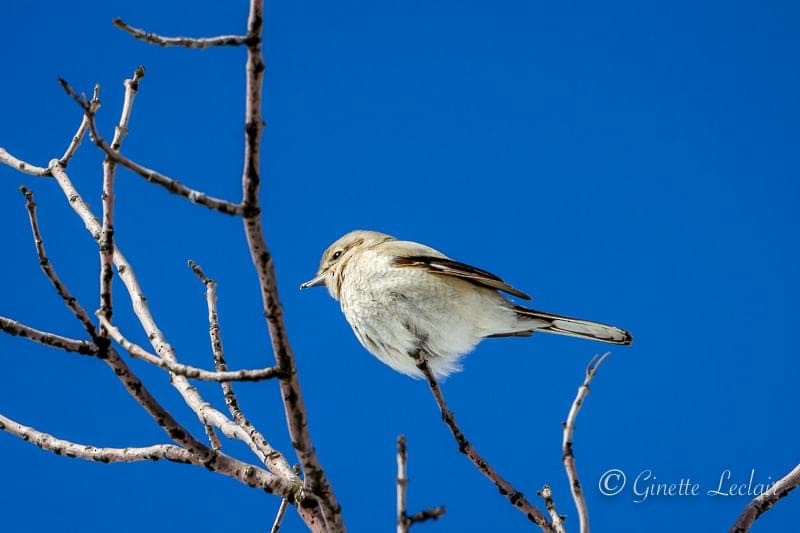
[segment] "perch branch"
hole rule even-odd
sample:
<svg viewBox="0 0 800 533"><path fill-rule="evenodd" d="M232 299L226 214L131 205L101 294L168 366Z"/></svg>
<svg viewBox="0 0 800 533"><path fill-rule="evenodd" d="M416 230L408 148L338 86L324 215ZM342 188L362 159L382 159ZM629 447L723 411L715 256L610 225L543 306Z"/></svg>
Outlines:
<svg viewBox="0 0 800 533"><path fill-rule="evenodd" d="M152 44L163 46L176 46L199 49L222 46L240 46L247 43L247 36L227 35L205 38L175 37L166 37L140 29L131 26L118 17L113 20L113 25L139 40Z"/></svg>
<svg viewBox="0 0 800 533"><path fill-rule="evenodd" d="M588 510L577 471L573 447L573 435L577 416L584 401L590 390L589 386L599 367L611 353L607 352L593 358L587 367L584 381L578 389L576 397L572 404L563 427L562 454L562 459L569 482L572 495L579 516L579 529L581 533L588 533L590 529Z"/></svg>
<svg viewBox="0 0 800 533"><path fill-rule="evenodd" d="M761 494L757 496L747 505L731 528L729 533L747 533L750 529L755 521L765 512L771 508L779 501L800 485L800 463L792 469L792 470L779 480L770 488Z"/></svg>
<svg viewBox="0 0 800 533"><path fill-rule="evenodd" d="M450 430L458 446L459 451L468 457L478 470L488 478L499 490L501 494L508 499L512 506L521 512L544 531L549 533L553 531L552 525L538 508L529 502L522 493L515 488L512 484L504 479L475 449L458 426L454 416L447 406L440 387L422 353L418 350L410 354L416 360L416 365L425 377L441 413L443 420Z"/></svg>

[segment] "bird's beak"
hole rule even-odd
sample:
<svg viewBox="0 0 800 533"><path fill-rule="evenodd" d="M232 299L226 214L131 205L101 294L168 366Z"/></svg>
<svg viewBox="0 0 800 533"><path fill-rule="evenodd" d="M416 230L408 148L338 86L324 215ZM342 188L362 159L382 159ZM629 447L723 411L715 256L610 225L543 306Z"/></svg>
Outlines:
<svg viewBox="0 0 800 533"><path fill-rule="evenodd" d="M305 282L300 285L300 289L304 289L321 285L325 283L325 273L321 273L315 277Z"/></svg>

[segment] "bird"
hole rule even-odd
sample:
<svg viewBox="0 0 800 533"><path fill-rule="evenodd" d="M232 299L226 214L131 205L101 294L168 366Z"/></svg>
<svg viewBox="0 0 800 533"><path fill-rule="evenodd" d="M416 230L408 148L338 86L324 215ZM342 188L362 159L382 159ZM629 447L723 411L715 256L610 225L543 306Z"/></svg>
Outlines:
<svg viewBox="0 0 800 533"><path fill-rule="evenodd" d="M337 300L346 319L360 343L365 349L394 370L415 378L425 377L416 358L421 356L438 380L462 369L461 359L484 339L502 337L526 337L539 332L563 335L628 346L633 340L629 332L614 326L541 311L515 304L500 293L527 300L532 298L489 272L451 259L438 250L416 242L399 240L391 235L375 231L354 230L339 238L323 252L316 276L300 285L301 289L324 285L333 299Z"/></svg>

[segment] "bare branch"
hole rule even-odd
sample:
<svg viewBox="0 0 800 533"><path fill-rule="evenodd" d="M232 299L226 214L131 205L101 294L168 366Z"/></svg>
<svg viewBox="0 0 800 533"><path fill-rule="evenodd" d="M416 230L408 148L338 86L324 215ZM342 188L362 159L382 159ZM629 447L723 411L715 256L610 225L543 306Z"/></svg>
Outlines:
<svg viewBox="0 0 800 533"><path fill-rule="evenodd" d="M288 506L288 501L285 497L281 501L272 526L271 529L271 533L278 533L280 529L286 510Z"/></svg>
<svg viewBox="0 0 800 533"><path fill-rule="evenodd" d="M89 124L88 117L84 114L78 129L64 153L59 160L62 166L66 167L78 148L88 128ZM100 87L97 83L94 88L93 94L91 102L92 106L92 110L96 112L100 105L99 93Z"/></svg>
<svg viewBox="0 0 800 533"><path fill-rule="evenodd" d="M57 438L28 426L23 425L0 414L0 429L34 444L44 450L49 451L57 455L106 463L115 462L131 462L147 460L151 461L165 459L176 462L185 463L192 463L192 455L186 450L175 445L163 444L144 447L110 448L103 448L90 445L80 444Z"/></svg>
<svg viewBox="0 0 800 533"><path fill-rule="evenodd" d="M97 130L95 119L95 113L84 96L78 94L65 79L60 79L61 86L85 112L94 143L105 153L108 158L145 178L146 180L161 186L170 192L186 198L193 203L231 215L241 215L244 209L238 204L210 196L200 191L187 187L176 180L139 164L122 155L104 140Z"/></svg>
<svg viewBox="0 0 800 533"><path fill-rule="evenodd" d="M28 214L35 246L40 266L45 275L51 282L57 293L81 323L86 331L91 337L95 335L94 325L89 315L60 279L56 273L46 253L38 222L37 211L37 205L35 202L33 192L23 187L19 187L26 200L26 207Z"/></svg>
<svg viewBox="0 0 800 533"><path fill-rule="evenodd" d="M426 509L412 515L407 514L406 496L408 483L407 470L407 452L406 439L404 435L399 435L397 441L397 471L396 486L397 500L396 529L397 533L407 533L412 525L430 520L436 520L446 513L446 509L442 506Z"/></svg>
<svg viewBox="0 0 800 533"><path fill-rule="evenodd" d="M552 491L549 485L545 484L541 491L537 493L544 500L546 509L551 518L553 529L556 533L565 533L563 518L558 512L555 505L552 494Z"/></svg>
<svg viewBox="0 0 800 533"><path fill-rule="evenodd" d="M243 192L242 201L244 227L252 259L257 272L261 292L263 308L277 365L283 374L279 384L290 436L306 479L309 490L320 498L327 526L335 531L343 531L341 510L317 455L308 428L307 415L299 382L293 354L287 335L277 288L276 277L271 255L264 238L259 200L260 181L260 144L263 131L263 120L261 110L261 101L263 78L265 68L262 49L263 0L251 0L248 22L248 39L246 73L245 143L242 183Z"/></svg>
<svg viewBox="0 0 800 533"><path fill-rule="evenodd" d="M771 508L779 501L800 485L800 463L792 469L792 470L779 480L770 488L761 494L757 496L747 505L731 528L729 533L747 533L750 529L755 521L765 512Z"/></svg>
<svg viewBox="0 0 800 533"><path fill-rule="evenodd" d="M204 422L203 426L210 443L213 450L221 450L221 442L214 429L210 424Z"/></svg>
<svg viewBox="0 0 800 533"><path fill-rule="evenodd" d="M480 472L486 476L499 490L501 494L507 498L513 507L517 509L544 531L549 532L553 531L552 525L538 508L529 502L511 483L507 481L480 455L466 438L464 434L457 424L454 416L447 406L440 387L422 353L418 350L410 354L415 360L417 368L421 370L427 381L442 415L443 420L450 430L458 446L459 451L468 457Z"/></svg>
<svg viewBox="0 0 800 533"><path fill-rule="evenodd" d="M0 147L0 162L17 170L26 174L41 177L45 177L50 175L49 169L36 166L19 159L7 152L4 148Z"/></svg>
<svg viewBox="0 0 800 533"><path fill-rule="evenodd" d="M110 321L112 317L112 291L114 236L114 182L116 166L113 160L107 157L103 160L102 205L102 228L99 243L100 273L100 300L99 313ZM121 113L112 141L112 147L116 152L120 149L122 141L127 134L129 121L134 100L141 80L144 75L144 69L141 65L135 71L132 78L124 80L125 91ZM95 129L91 123L95 110L94 106L90 105L91 114L85 114L83 118L88 120L93 130ZM99 330L99 337L106 337L106 330L102 326Z"/></svg>
<svg viewBox="0 0 800 533"><path fill-rule="evenodd" d="M177 375L192 379L216 382L245 381L261 381L277 377L279 373L275 368L253 369L246 369L233 371L219 372L205 370L165 359L149 352L140 346L130 341L123 336L117 327L112 324L102 315L98 315L101 325L106 328L111 338L125 349L132 356Z"/></svg>
<svg viewBox="0 0 800 533"><path fill-rule="evenodd" d="M575 421L584 401L590 390L589 386L600 365L610 356L610 351L600 355L596 355L587 366L585 379L579 388L575 399L572 404L563 427L562 459L570 485L573 498L578 513L580 533L589 533L589 516L587 506L577 472L573 447L573 437Z"/></svg>
<svg viewBox="0 0 800 533"><path fill-rule="evenodd" d="M61 280L47 257L36 214L36 207L32 192L22 187L25 197L38 257L42 269L56 290L84 327L93 340L94 353L109 365L130 394L145 408L170 437L190 451L198 447L205 448L160 405L112 348L99 335L85 310ZM64 184L62 188L72 204L82 205L91 217L87 207L74 188L57 160L52 160L51 165L61 177ZM95 225L99 226L99 222L92 218Z"/></svg>
<svg viewBox="0 0 800 533"><path fill-rule="evenodd" d="M93 132L94 143L105 152L108 157L129 170L141 176L148 181L159 185L172 193L185 198L191 202L225 214L238 216L242 214L243 210L241 206L235 203L208 195L200 191L187 187L176 180L149 168L143 166L117 152L100 136ZM90 128L94 123L94 119L90 118Z"/></svg>
<svg viewBox="0 0 800 533"><path fill-rule="evenodd" d="M431 520L436 520L445 514L446 510L444 506L439 506L421 511L412 515L408 515L407 518L409 525L410 526L417 523L420 523Z"/></svg>
<svg viewBox="0 0 800 533"><path fill-rule="evenodd" d="M288 463L282 454L273 448L266 439L245 416L240 407L232 383L223 381L221 385L226 405L235 422L249 435L254 446L258 448L266 459L266 464L273 472L283 472ZM206 298L208 310L209 332L214 359L215 367L218 373L224 374L228 373L220 331L217 307L216 282L208 277L199 265L190 260L188 264L204 285L206 289Z"/></svg>
<svg viewBox="0 0 800 533"><path fill-rule="evenodd" d="M137 39L151 44L155 44L161 46L178 46L199 49L222 46L240 46L247 43L247 36L231 35L203 38L177 37L167 37L148 32L131 26L118 17L113 20L113 25Z"/></svg>
<svg viewBox="0 0 800 533"><path fill-rule="evenodd" d="M73 352L85 355L93 355L98 352L98 348L96 344L88 341L75 339L36 329L9 318L0 316L0 330L11 335L23 337L44 345L61 349L69 352Z"/></svg>
<svg viewBox="0 0 800 533"><path fill-rule="evenodd" d="M134 313L140 322L158 355L169 362L177 364L174 350L158 327L149 309L146 298L131 265L118 248L115 248L113 256L120 278L130 296ZM204 400L184 376L175 373L171 381L189 407L193 410L202 423L207 423L219 429L226 437L244 441L265 464L268 460L255 445L249 435L240 427ZM79 216L95 241L99 240L101 225L73 185L66 172L57 160L51 160L50 165L51 173L68 199L72 208ZM282 469L281 473L290 472L291 477L286 478L295 483L299 481L287 463Z"/></svg>
<svg viewBox="0 0 800 533"><path fill-rule="evenodd" d="M0 429L36 445L44 450L68 457L103 462L128 462L165 459L170 461L197 465L233 478L249 486L260 488L268 492L290 497L295 493L294 486L287 483L281 478L261 469L243 462L219 452L211 451L208 455L193 453L186 449L174 445L164 444L138 448L99 448L60 439L21 424L0 414Z"/></svg>
<svg viewBox="0 0 800 533"><path fill-rule="evenodd" d="M407 522L407 504L406 500L408 480L407 475L407 454L406 439L404 435L400 435L397 439L397 456L396 460L397 464L396 493L396 529L397 533L407 533L409 526Z"/></svg>

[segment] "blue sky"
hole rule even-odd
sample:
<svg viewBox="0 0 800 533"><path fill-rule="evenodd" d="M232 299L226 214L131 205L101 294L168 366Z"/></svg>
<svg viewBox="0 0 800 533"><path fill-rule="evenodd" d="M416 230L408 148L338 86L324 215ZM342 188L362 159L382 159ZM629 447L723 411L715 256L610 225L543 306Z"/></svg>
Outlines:
<svg viewBox="0 0 800 533"><path fill-rule="evenodd" d="M533 296L541 309L619 324L633 331L636 343L615 352L600 370L576 430L575 452L596 531L726 530L749 498L709 496L727 469L737 482L776 480L798 462L796 416L798 277L800 90L796 2L671 2L656 6L633 2L379 3L269 2L266 25L264 219L310 415L311 431L353 532L391 530L394 518L394 441L399 432L409 436L410 510L442 504L449 510L440 523L417 526L422 531L524 531L529 526L457 452L425 385L394 373L360 348L336 305L323 290L299 292L298 285L314 273L320 252L339 235L354 228L376 229L432 245L453 257L496 273ZM99 123L108 137L119 110L123 79L142 63L147 68L123 152L210 194L238 200L242 150L243 50L162 49L134 41L111 26L113 16L164 34L210 35L243 31L246 2L9 2L0 21L4 65L0 96L0 146L38 165L62 153L81 116L55 82L60 75L85 92L97 81L104 87ZM7 434L0 434L1 499L8 531L266 530L279 501L197 468L171 464L98 465L49 455ZM211 367L202 288L185 265L191 257L219 282L220 312L229 363L237 368L271 364L256 282L238 221L195 207L120 170L117 211L117 241L134 264L156 317L184 362ZM605 345L541 335L484 342L465 362L465 372L448 379L443 388L464 430L481 453L531 498L548 482L569 525L577 525L560 461L560 427L588 362ZM0 335L0 413L64 438L108 447L163 442L164 436L100 362L47 349ZM54 184L1 167L0 223L3 227L0 314L75 337L81 332L39 271L18 186L25 183L36 191L45 243L61 276L90 309L97 300L97 261L94 245ZM241 401L252 419L279 448L290 453L275 383L239 385ZM87 142L69 168L76 185L94 206L99 206L101 156ZM638 498L630 484L648 469L662 482L700 483L698 496ZM161 372L132 362L157 395L189 426L202 433ZM792 495L762 517L754 531L788 531L800 518L798 495ZM114 317L130 338L146 343L118 286ZM629 484L613 498L600 493L598 482L610 468L625 471ZM200 385L207 397L222 405L217 386ZM284 530L302 530L292 512ZM234 442L228 451L248 457Z"/></svg>

